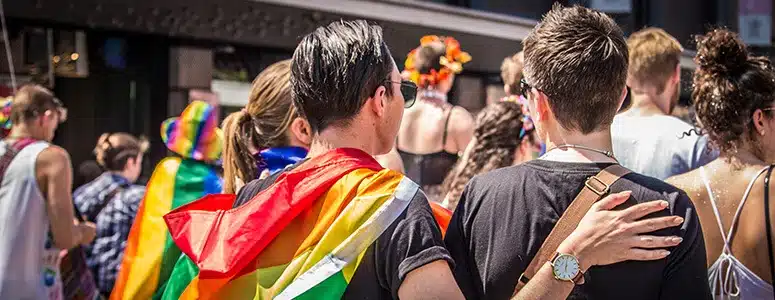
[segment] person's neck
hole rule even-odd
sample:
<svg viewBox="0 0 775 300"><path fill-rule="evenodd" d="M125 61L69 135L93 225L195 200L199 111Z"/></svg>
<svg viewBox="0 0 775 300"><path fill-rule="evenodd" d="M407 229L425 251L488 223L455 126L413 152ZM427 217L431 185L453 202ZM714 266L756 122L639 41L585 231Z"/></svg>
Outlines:
<svg viewBox="0 0 775 300"><path fill-rule="evenodd" d="M323 154L331 150L339 148L353 148L361 150L373 156L376 148L375 143L373 139L365 138L361 131L357 130L353 127L345 128L339 128L332 126L315 135L309 149L307 157L315 157Z"/></svg>
<svg viewBox="0 0 775 300"><path fill-rule="evenodd" d="M770 164L767 159L763 159L756 155L752 147L748 145L743 146L739 147L735 154L723 155L728 157L731 164L736 168L742 168L749 167L753 166L758 167L766 166Z"/></svg>
<svg viewBox="0 0 775 300"><path fill-rule="evenodd" d="M130 178L129 174L128 176L128 171L123 170L121 171L109 171L110 173L114 175L119 176L125 179L131 183L135 182Z"/></svg>
<svg viewBox="0 0 775 300"><path fill-rule="evenodd" d="M652 94L632 94L631 99L632 103L631 106L624 114L630 116L635 116L644 117L653 116L668 115L657 103L663 103L664 99L660 99L660 96Z"/></svg>
<svg viewBox="0 0 775 300"><path fill-rule="evenodd" d="M10 132L6 139L19 139L30 138L36 140L44 140L44 138L37 134L32 130L25 125L21 125L13 126Z"/></svg>
<svg viewBox="0 0 775 300"><path fill-rule="evenodd" d="M548 160L567 162L615 162L614 158L607 156L599 152L607 152L612 153L612 141L609 127L608 128L587 134L583 134L579 132L561 131L546 135L544 139L546 145L546 149L549 149L542 158ZM588 148L597 150L598 151L587 150L582 148ZM580 147L571 147L573 146L582 146Z"/></svg>

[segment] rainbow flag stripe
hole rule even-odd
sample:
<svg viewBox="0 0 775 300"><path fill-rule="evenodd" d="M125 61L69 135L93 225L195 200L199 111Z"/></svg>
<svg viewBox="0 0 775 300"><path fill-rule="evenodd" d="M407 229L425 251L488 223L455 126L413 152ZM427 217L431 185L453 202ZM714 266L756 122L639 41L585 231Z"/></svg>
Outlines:
<svg viewBox="0 0 775 300"><path fill-rule="evenodd" d="M182 113L180 117L167 119L161 124L161 136L167 147L174 152L184 157L202 161L214 161L221 157L222 147L223 133L218 127L218 116L215 115L215 108L202 101L192 101Z"/></svg>
<svg viewBox="0 0 775 300"><path fill-rule="evenodd" d="M159 291L163 291L166 283L181 253L171 238L162 217L171 210L198 199L207 194L219 193L221 189L221 180L211 167L203 163L193 160L170 157L163 160L158 164L147 186L147 190L131 229L119 274L110 299L150 299Z"/></svg>
<svg viewBox="0 0 775 300"><path fill-rule="evenodd" d="M399 173L383 169L371 156L357 149L338 149L314 158L299 167L280 176L272 187L260 193L244 206L232 209L227 204L233 202L234 195L212 195L171 212L165 218L173 238L185 255L179 259L162 299L340 299L368 247L403 213L420 187Z"/></svg>

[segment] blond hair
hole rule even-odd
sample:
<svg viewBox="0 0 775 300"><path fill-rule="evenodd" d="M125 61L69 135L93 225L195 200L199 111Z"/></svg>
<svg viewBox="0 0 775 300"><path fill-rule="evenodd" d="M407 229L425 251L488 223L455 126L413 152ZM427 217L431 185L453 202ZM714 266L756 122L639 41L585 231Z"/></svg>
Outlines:
<svg viewBox="0 0 775 300"><path fill-rule="evenodd" d="M222 123L225 139L225 145L223 153L224 183L224 193L236 193L237 180L248 182L257 178L258 166L253 152L266 148L282 146L287 146L289 142L286 133L292 122L299 114L291 98L290 79L290 60L283 60L268 67L257 76L253 82L247 106L241 111L230 114Z"/></svg>
<svg viewBox="0 0 775 300"><path fill-rule="evenodd" d="M519 83L522 78L522 74L524 66L524 54L521 50L520 52L504 59L501 66L501 77L503 81L505 86L508 87L509 92L511 95L515 95L519 93Z"/></svg>
<svg viewBox="0 0 775 300"><path fill-rule="evenodd" d="M641 85L646 84L651 85L655 88L657 93L662 93L669 78L674 75L680 59L683 49L678 41L672 36L662 29L650 27L644 29L632 34L627 40L627 44L629 51L628 83L632 84Z"/></svg>

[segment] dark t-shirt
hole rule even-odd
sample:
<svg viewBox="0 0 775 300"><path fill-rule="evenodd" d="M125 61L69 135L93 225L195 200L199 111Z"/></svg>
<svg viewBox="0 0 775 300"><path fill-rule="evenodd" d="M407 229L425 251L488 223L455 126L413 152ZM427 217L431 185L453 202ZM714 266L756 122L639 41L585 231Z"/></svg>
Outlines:
<svg viewBox="0 0 775 300"><path fill-rule="evenodd" d="M475 177L467 186L451 221L445 241L456 264L454 271L456 279L467 299L507 299L512 295L518 278L531 261L559 218L582 188L585 180L611 164L573 163L535 160L521 165L500 169ZM592 267L586 274L586 284L575 287L569 299L711 299L707 278L705 247L700 225L694 206L684 192L659 180L631 172L611 186L612 192L631 190L633 195L621 208L648 201L663 199L669 201L669 209L652 216L676 215L685 218L684 225L655 232L659 236L676 235L685 239L679 246L669 249L672 253L665 259L645 262L629 261L606 266Z"/></svg>
<svg viewBox="0 0 775 300"><path fill-rule="evenodd" d="M346 289L342 299L398 299L398 290L406 275L410 272L429 263L439 260L445 260L452 266L454 265L450 255L444 246L440 231L427 200L422 192L418 190L403 213L368 249ZM239 191L234 207L245 204L257 194L271 186L282 173L294 168L293 166L262 180L255 180L247 184Z"/></svg>

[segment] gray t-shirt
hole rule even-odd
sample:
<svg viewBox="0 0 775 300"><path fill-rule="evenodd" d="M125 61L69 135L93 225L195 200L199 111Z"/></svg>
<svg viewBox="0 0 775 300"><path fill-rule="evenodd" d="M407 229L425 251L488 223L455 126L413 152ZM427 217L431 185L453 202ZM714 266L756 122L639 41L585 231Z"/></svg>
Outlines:
<svg viewBox="0 0 775 300"><path fill-rule="evenodd" d="M663 180L671 176L682 174L704 165L718 157L718 151L708 149L708 136L699 136L693 133L687 137L684 133L689 132L693 126L677 118L670 116L650 116L646 117L617 115L614 119L611 129L614 155L622 165L635 172Z"/></svg>

